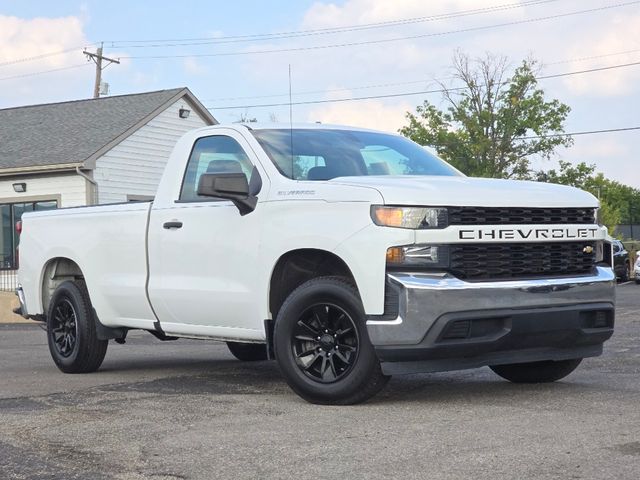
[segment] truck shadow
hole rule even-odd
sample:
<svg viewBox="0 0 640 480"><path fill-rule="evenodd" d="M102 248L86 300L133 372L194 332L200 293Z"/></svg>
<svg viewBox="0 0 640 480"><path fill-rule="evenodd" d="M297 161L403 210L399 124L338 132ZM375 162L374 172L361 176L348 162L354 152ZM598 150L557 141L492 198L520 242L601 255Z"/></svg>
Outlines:
<svg viewBox="0 0 640 480"><path fill-rule="evenodd" d="M167 375L149 380L141 380L102 386L100 390L147 393L165 395L253 395L257 394L290 397L292 401L304 402L289 389L282 377L275 362L240 362L234 359L198 360L172 357L163 359L142 358L125 365L112 361L107 369L100 370L104 373L126 372L136 378L150 372L166 371ZM571 402L573 397L577 400L587 393L609 387L580 381L579 377L549 384L513 384L497 378L486 369L468 371L400 376L393 377L385 389L364 405L395 404L441 404L454 405L486 403L491 405L521 403L562 396L563 401Z"/></svg>
<svg viewBox="0 0 640 480"><path fill-rule="evenodd" d="M570 403L583 399L585 394L611 389L609 385L600 385L570 377L560 382L541 384L515 384L496 378L486 369L471 370L471 371L413 375L394 377L383 391L371 400L370 403L427 403L453 405L466 405L481 404L513 406L517 404L531 404L543 401L553 401L561 398L563 403Z"/></svg>

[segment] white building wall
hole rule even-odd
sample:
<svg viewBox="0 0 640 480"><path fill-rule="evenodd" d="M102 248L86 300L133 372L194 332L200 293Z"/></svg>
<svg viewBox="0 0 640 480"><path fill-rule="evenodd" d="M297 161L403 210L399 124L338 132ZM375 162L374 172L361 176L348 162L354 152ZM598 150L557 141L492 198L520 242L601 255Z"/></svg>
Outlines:
<svg viewBox="0 0 640 480"><path fill-rule="evenodd" d="M22 176L0 177L0 204L7 203L16 203L43 200L58 200L58 207L64 207L83 206L87 204L87 181L83 178L74 172L72 173L64 173L35 176ZM13 187L13 183L26 183L26 192L22 193L16 193Z"/></svg>
<svg viewBox="0 0 640 480"><path fill-rule="evenodd" d="M97 160L93 178L98 182L98 193L99 203L126 202L128 195L153 197L155 193L168 158L177 140L187 131L208 125L186 100L179 100ZM190 116L186 119L180 118L178 112L181 107L191 110Z"/></svg>

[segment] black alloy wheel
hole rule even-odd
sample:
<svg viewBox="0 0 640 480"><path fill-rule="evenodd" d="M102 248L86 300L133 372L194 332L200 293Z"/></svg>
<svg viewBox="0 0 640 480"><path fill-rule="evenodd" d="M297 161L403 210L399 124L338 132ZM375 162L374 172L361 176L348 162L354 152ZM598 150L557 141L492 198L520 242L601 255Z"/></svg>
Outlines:
<svg viewBox="0 0 640 480"><path fill-rule="evenodd" d="M275 357L283 377L295 392L309 402L327 405L350 405L366 401L383 388L390 377L383 374L380 362L368 335L365 312L358 291L353 282L342 277L328 276L311 279L292 291L279 310L275 321L273 341Z"/></svg>
<svg viewBox="0 0 640 480"><path fill-rule="evenodd" d="M47 333L49 350L56 366L65 373L85 373L97 371L105 357L108 345L108 340L102 340L98 338L96 325L98 321L95 315L85 283L81 280L67 280L58 285L49 302L47 313Z"/></svg>
<svg viewBox="0 0 640 480"><path fill-rule="evenodd" d="M305 375L314 380L323 383L331 383L339 380L350 372L357 359L359 351L359 337L354 321L345 310L335 304L315 304L303 311L298 320L291 339L291 345L297 366Z"/></svg>
<svg viewBox="0 0 640 480"><path fill-rule="evenodd" d="M77 340L77 316L74 307L68 299L62 298L55 307L51 321L51 333L53 337L53 344L59 355L67 359L73 352L75 348Z"/></svg>

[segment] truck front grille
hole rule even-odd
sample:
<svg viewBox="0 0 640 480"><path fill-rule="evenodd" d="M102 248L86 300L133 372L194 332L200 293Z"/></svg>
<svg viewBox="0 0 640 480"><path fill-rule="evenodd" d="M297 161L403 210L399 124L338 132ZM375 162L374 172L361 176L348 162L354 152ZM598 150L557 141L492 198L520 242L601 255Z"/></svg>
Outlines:
<svg viewBox="0 0 640 480"><path fill-rule="evenodd" d="M546 242L548 243L492 244L459 244L450 246L450 272L459 278L470 280L511 279L539 277L578 275L591 274L596 263L596 242Z"/></svg>
<svg viewBox="0 0 640 480"><path fill-rule="evenodd" d="M475 225L490 224L494 225L517 224L596 224L595 209L591 208L531 208L507 207L503 208L495 207L448 207L449 225Z"/></svg>

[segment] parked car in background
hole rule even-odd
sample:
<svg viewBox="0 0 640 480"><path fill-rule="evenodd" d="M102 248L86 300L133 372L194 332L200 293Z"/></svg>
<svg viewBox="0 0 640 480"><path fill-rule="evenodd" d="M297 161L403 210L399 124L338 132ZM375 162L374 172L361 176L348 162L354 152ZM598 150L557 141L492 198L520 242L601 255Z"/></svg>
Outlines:
<svg viewBox="0 0 640 480"><path fill-rule="evenodd" d="M625 282L629 280L630 270L630 265L631 265L629 253L625 248L623 243L618 240L614 240L613 243L614 269L616 276L621 282Z"/></svg>
<svg viewBox="0 0 640 480"><path fill-rule="evenodd" d="M640 284L640 253L639 251L637 255L635 261L633 274L636 284Z"/></svg>

